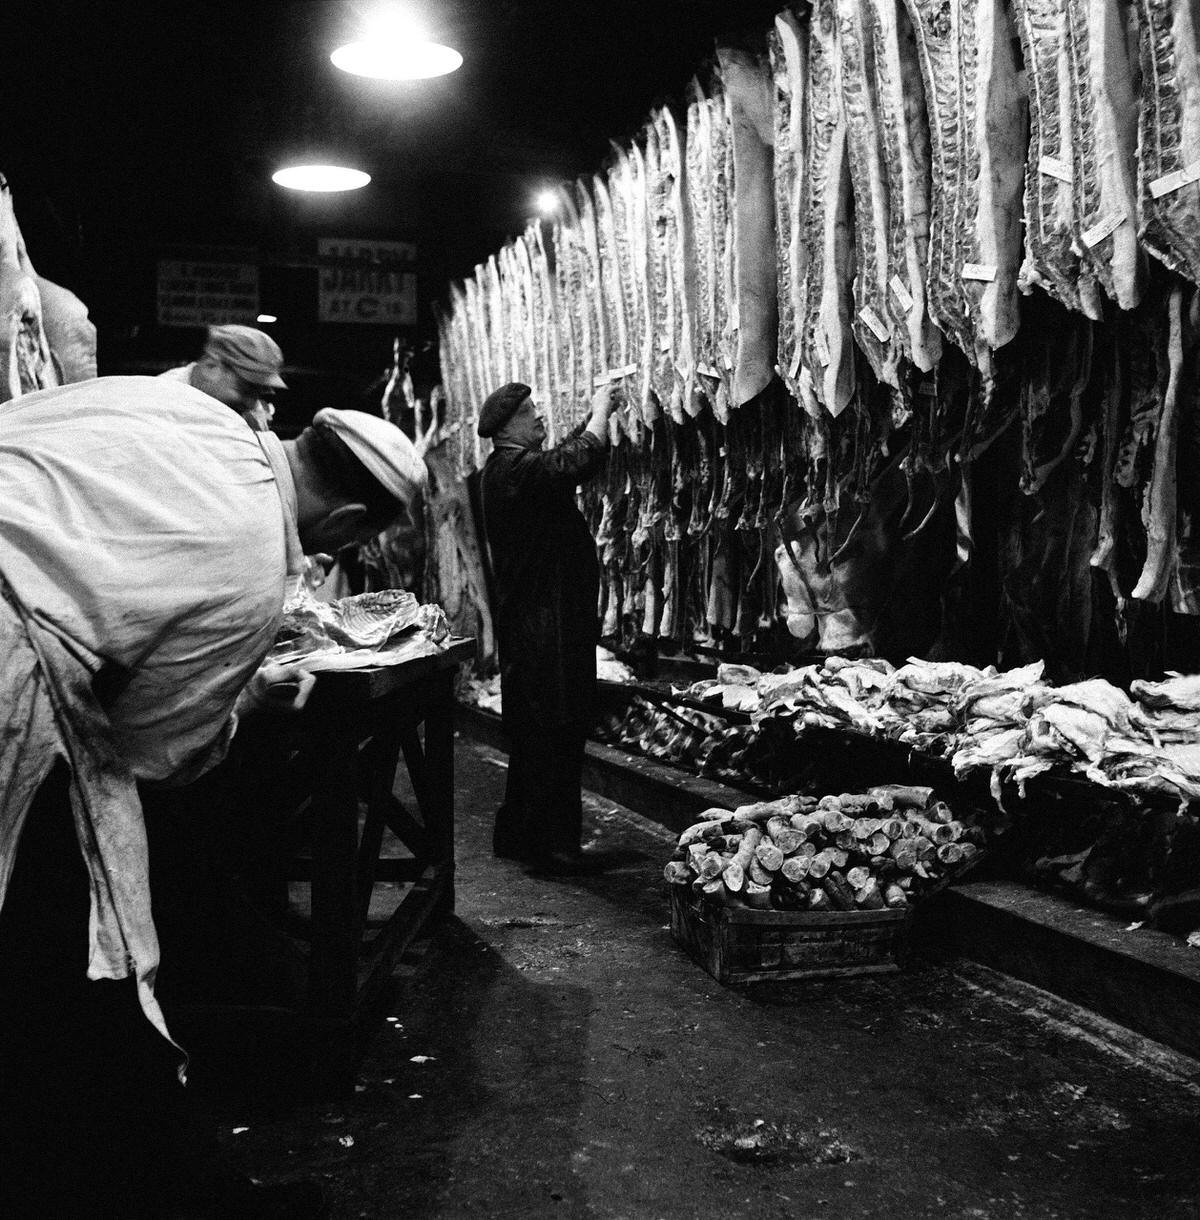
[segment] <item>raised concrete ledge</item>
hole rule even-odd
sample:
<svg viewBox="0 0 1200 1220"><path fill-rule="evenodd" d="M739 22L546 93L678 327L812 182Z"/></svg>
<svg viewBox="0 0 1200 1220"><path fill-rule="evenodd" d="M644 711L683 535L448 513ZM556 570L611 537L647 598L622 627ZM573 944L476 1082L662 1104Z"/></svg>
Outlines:
<svg viewBox="0 0 1200 1220"><path fill-rule="evenodd" d="M944 890L919 909L914 928L914 948L925 953L961 956L1034 986L1191 1057L1200 1059L1200 952L1173 935L1143 928L1127 932L1128 922L1079 905L1070 899L1009 881L973 881ZM708 807L734 808L760 797L618 749L589 741L585 752L584 787L678 833ZM498 715L460 706L457 725L465 735L503 751L507 746Z"/></svg>
<svg viewBox="0 0 1200 1220"><path fill-rule="evenodd" d="M1171 934L1145 928L1130 930L1127 922L1091 909L1081 908L1067 898L1006 881L968 882L943 891L930 907L921 912L920 925L928 943L934 944L1032 984L1193 1057L1200 1058L1200 951Z"/></svg>

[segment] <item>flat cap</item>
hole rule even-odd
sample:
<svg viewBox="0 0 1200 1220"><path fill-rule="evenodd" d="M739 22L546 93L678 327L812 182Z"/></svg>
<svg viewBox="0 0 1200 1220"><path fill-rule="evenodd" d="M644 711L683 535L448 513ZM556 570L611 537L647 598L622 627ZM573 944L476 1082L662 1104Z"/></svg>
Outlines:
<svg viewBox="0 0 1200 1220"><path fill-rule="evenodd" d="M504 425L531 394L531 387L522 383L507 383L488 395L484 402L479 415L477 430L478 435L483 438L490 438Z"/></svg>
<svg viewBox="0 0 1200 1220"><path fill-rule="evenodd" d="M339 437L372 476L394 497L408 504L427 484L427 467L411 441L395 424L361 411L325 408L315 413L313 425L326 425Z"/></svg>
<svg viewBox="0 0 1200 1220"><path fill-rule="evenodd" d="M262 387L287 388L280 374L283 363L283 354L277 343L263 331L243 325L227 324L209 328L204 351L225 363L247 382Z"/></svg>

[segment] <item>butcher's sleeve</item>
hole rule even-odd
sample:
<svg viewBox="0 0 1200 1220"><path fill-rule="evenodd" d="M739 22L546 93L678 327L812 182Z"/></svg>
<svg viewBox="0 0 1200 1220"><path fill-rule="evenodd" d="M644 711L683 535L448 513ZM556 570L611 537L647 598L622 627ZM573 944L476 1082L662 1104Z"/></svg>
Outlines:
<svg viewBox="0 0 1200 1220"><path fill-rule="evenodd" d="M573 488L590 480L599 470L605 454L605 444L589 433L584 431L581 435L569 437L553 448L545 451L526 451L519 464L519 478L528 490L550 489L560 487Z"/></svg>

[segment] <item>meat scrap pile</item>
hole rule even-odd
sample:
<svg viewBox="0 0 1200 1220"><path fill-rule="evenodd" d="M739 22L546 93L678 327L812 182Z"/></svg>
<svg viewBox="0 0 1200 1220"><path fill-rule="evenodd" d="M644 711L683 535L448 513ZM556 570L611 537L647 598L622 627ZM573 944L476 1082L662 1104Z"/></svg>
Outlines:
<svg viewBox="0 0 1200 1220"><path fill-rule="evenodd" d="M322 603L304 586L285 606L284 615L267 660L279 664L299 663L311 669L337 668L399 660L444 646L450 634L444 613L438 605L420 604L414 594L400 590L387 590L351 596Z"/></svg>
<svg viewBox="0 0 1200 1220"><path fill-rule="evenodd" d="M945 803L933 799L932 789L889 785L854 793L816 797L796 795L728 810L710 808L702 820L685 831L663 873L669 883L688 886L705 900L730 905L796 911L865 911L906 908L980 857L981 832L957 819Z"/></svg>
<svg viewBox="0 0 1200 1220"><path fill-rule="evenodd" d="M755 723L788 721L799 735L807 728L846 728L894 740L950 760L958 777L980 769L990 771L997 800L1004 780L1022 787L1028 779L1052 770L1075 772L1104 787L1135 792L1158 792L1190 801L1200 796L1200 675L1174 675L1160 683L1134 681L1131 695L1101 678L1057 687L1043 681L1041 662L1005 672L954 663L911 660L899 669L882 660L852 661L837 657L779 674L761 674L753 685ZM712 700L733 689L740 706L749 707L750 667L737 667L736 683L707 680L693 686L688 693Z"/></svg>
<svg viewBox="0 0 1200 1220"><path fill-rule="evenodd" d="M958 493L958 524L967 545L973 525L961 471L1019 419L1022 490L1036 496L1057 470L1078 465L1092 485L1100 512L1079 512L1084 560L1111 579L1119 606L1133 599L1200 613L1193 536L1200 505L1175 477L1178 459L1200 445L1194 402L1200 341L1200 69L1194 0L815 0L783 11L755 49L719 47L714 69L691 83L677 106L656 110L599 172L564 189L551 231L535 223L454 287L441 323L441 365L464 477L485 460L475 422L485 396L504 381L524 380L547 410L551 442L578 424L597 385L620 389L608 475L586 500L605 572L601 610L606 634L702 644L762 641L776 626L829 654L875 641L870 607L887 602L888 588L863 587L879 558L939 519Z"/></svg>

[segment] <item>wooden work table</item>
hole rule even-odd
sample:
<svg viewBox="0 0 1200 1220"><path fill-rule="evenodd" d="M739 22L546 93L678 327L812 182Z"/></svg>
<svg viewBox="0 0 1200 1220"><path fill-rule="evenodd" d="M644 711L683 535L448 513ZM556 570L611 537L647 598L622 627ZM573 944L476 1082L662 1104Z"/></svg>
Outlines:
<svg viewBox="0 0 1200 1220"><path fill-rule="evenodd" d="M254 906L287 933L303 973L302 993L285 1006L229 1003L190 1005L192 1014L220 1012L224 1020L280 1020L306 1031L307 1042L320 1048L314 1074L320 1088L339 1088L350 1078L356 1045L371 1016L374 1002L402 954L439 914L452 911L454 903L454 677L459 664L475 655L474 640L455 638L438 653L369 669L318 672L316 685L301 715L265 715L245 736L240 760L237 805L271 845L246 877Z"/></svg>

